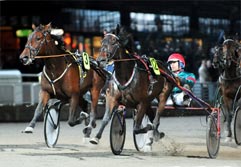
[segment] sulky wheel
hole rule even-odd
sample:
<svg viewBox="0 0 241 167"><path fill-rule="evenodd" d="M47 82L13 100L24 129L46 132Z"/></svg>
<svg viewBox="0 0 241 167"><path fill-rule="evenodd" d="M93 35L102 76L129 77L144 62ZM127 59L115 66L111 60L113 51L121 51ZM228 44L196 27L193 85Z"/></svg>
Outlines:
<svg viewBox="0 0 241 167"><path fill-rule="evenodd" d="M110 127L110 143L111 149L113 153L113 154L117 155L121 154L122 151L124 146L126 134L126 125L125 118L123 112L123 110L117 110L113 112L113 114Z"/></svg>
<svg viewBox="0 0 241 167"><path fill-rule="evenodd" d="M235 141L237 145L241 145L241 107L240 106L238 107L237 108L235 112L234 123L234 135Z"/></svg>
<svg viewBox="0 0 241 167"><path fill-rule="evenodd" d="M53 147L56 145L58 139L60 128L60 113L57 107L53 105L47 109L47 110L45 114L44 121L44 132L45 142L47 146L52 148Z"/></svg>
<svg viewBox="0 0 241 167"><path fill-rule="evenodd" d="M220 143L220 133L218 131L218 115L215 111L208 116L207 122L206 137L206 141L208 153L210 158L216 158L217 155L219 151Z"/></svg>

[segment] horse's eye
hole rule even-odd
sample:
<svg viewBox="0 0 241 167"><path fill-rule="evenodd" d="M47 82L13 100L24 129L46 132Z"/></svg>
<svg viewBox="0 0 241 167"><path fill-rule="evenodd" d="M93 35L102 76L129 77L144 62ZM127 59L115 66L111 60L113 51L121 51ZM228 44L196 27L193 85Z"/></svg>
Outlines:
<svg viewBox="0 0 241 167"><path fill-rule="evenodd" d="M112 38L112 41L111 42L113 46L116 42L116 38Z"/></svg>
<svg viewBox="0 0 241 167"><path fill-rule="evenodd" d="M36 37L36 40L39 41L41 40L41 37Z"/></svg>

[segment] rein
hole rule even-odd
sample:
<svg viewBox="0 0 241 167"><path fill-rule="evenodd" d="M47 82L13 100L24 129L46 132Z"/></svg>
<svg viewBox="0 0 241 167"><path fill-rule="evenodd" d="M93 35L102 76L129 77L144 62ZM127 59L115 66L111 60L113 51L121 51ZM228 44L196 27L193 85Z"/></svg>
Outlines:
<svg viewBox="0 0 241 167"><path fill-rule="evenodd" d="M229 78L223 77L225 76L221 74L219 78L220 82L222 80L227 81L231 81L236 80L241 78L241 75L238 76L234 78Z"/></svg>
<svg viewBox="0 0 241 167"><path fill-rule="evenodd" d="M210 113L212 110L212 109L211 105L206 102L203 100L194 95L191 91L192 90L186 89L188 88L183 87L178 83L176 79L160 68L159 67L159 72L160 70L161 74L165 76L165 78L175 85L180 89L186 93L193 99L201 106L210 114ZM208 108L203 107L205 106Z"/></svg>
<svg viewBox="0 0 241 167"><path fill-rule="evenodd" d="M116 60L112 60L113 62L117 62L130 61L134 61L138 59L135 58L132 58L128 59L122 59Z"/></svg>
<svg viewBox="0 0 241 167"><path fill-rule="evenodd" d="M42 56L35 56L35 59L41 59L50 58L63 57L68 55L70 54L58 54L60 55L56 55Z"/></svg>

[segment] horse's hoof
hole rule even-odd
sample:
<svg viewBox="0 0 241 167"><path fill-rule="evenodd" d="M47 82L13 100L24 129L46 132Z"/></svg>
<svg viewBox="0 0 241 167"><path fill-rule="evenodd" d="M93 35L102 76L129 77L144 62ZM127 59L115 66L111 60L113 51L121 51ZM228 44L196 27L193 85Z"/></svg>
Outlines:
<svg viewBox="0 0 241 167"><path fill-rule="evenodd" d="M84 122L85 120L85 126L89 126L88 125L90 121L90 118L88 113L82 111L80 114L80 115L78 119L78 124L81 124L83 120Z"/></svg>
<svg viewBox="0 0 241 167"><path fill-rule="evenodd" d="M89 137L91 133L92 128L88 127L85 127L83 130L83 132L85 136L85 137Z"/></svg>
<svg viewBox="0 0 241 167"><path fill-rule="evenodd" d="M80 117L85 118L85 119L89 117L89 114L85 112L82 111L80 114Z"/></svg>
<svg viewBox="0 0 241 167"><path fill-rule="evenodd" d="M90 142L90 138L88 137L84 137L83 139L83 143L86 144L88 144Z"/></svg>
<svg viewBox="0 0 241 167"><path fill-rule="evenodd" d="M146 145L152 145L154 138L153 140L153 135L154 131L152 130L150 131L148 131L147 134L148 134L148 138L146 142Z"/></svg>
<svg viewBox="0 0 241 167"><path fill-rule="evenodd" d="M79 121L78 120L75 122L68 122L69 126L72 127L76 125L78 123L75 123Z"/></svg>
<svg viewBox="0 0 241 167"><path fill-rule="evenodd" d="M89 141L92 145L93 144L97 145L99 143L99 139L95 137L95 138L90 139Z"/></svg>
<svg viewBox="0 0 241 167"><path fill-rule="evenodd" d="M33 128L31 127L26 127L24 131L21 132L23 133L33 133Z"/></svg>
<svg viewBox="0 0 241 167"><path fill-rule="evenodd" d="M160 134L160 139L164 137L165 135L164 131L163 133L162 131Z"/></svg>
<svg viewBox="0 0 241 167"><path fill-rule="evenodd" d="M224 142L228 143L232 142L232 137L226 137L224 141Z"/></svg>
<svg viewBox="0 0 241 167"><path fill-rule="evenodd" d="M165 136L165 133L161 132L155 132L154 135L154 140L157 142L158 141Z"/></svg>
<svg viewBox="0 0 241 167"><path fill-rule="evenodd" d="M96 126L96 121L92 121L91 125L94 129Z"/></svg>
<svg viewBox="0 0 241 167"><path fill-rule="evenodd" d="M151 152L152 150L152 146L150 145L145 145L142 150L144 152Z"/></svg>

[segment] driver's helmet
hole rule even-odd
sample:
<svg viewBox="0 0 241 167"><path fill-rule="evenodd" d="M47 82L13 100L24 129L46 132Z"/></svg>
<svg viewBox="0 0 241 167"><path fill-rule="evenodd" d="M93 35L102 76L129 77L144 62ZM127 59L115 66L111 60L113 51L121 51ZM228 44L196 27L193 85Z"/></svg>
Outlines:
<svg viewBox="0 0 241 167"><path fill-rule="evenodd" d="M186 68L185 67L185 60L183 56L181 54L177 53L174 53L170 55L168 59L167 63L170 63L172 61L178 61L179 63L179 67L182 69Z"/></svg>

